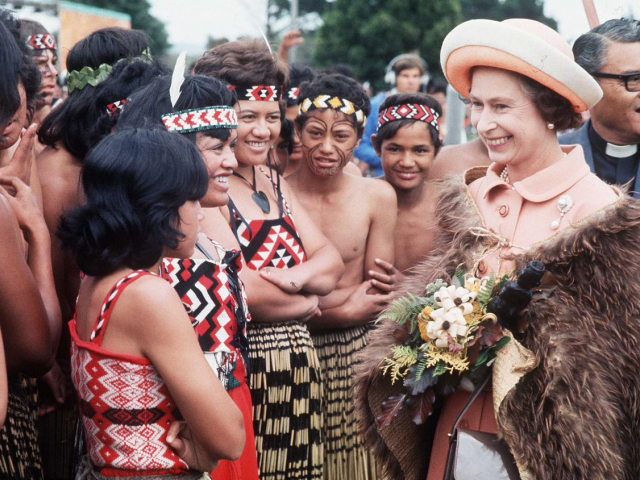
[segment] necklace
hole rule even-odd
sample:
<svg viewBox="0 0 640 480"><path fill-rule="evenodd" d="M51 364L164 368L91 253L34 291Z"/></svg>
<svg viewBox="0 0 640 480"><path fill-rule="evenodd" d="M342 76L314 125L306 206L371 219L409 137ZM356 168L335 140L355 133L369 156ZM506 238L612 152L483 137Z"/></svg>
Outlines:
<svg viewBox="0 0 640 480"><path fill-rule="evenodd" d="M500 172L499 178L504 182L508 184L510 184L510 179L508 173L507 166L505 166L501 173ZM562 154L561 160L565 158L568 154L563 152L563 156Z"/></svg>
<svg viewBox="0 0 640 480"><path fill-rule="evenodd" d="M254 193L251 195L252 199L261 210L266 214L270 213L270 204L267 195L262 191L257 190L256 179L255 166L252 166L253 182L249 182L245 177L238 173L234 171L233 175L238 177L244 181L250 186Z"/></svg>

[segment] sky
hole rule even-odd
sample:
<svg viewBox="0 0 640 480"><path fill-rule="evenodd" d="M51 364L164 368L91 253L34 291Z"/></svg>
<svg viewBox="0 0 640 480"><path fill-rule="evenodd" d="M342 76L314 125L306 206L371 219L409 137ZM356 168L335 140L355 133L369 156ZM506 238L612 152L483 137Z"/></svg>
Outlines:
<svg viewBox="0 0 640 480"><path fill-rule="evenodd" d="M263 29L266 21L266 0L150 0L152 7L152 14L164 22L169 34L169 39L176 50L186 49L191 50L203 50L208 35L217 38L225 37L233 41L241 36L260 36L259 28ZM545 14L558 20L560 32L570 43L581 34L589 30L587 19L581 0L545 0ZM600 21L626 16L631 12L636 19L640 19L640 0L594 0Z"/></svg>

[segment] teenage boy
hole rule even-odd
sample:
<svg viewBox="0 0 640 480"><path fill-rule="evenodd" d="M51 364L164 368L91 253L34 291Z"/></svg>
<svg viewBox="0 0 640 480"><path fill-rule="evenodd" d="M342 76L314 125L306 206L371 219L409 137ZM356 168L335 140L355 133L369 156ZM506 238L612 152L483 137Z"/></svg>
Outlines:
<svg viewBox="0 0 640 480"><path fill-rule="evenodd" d="M389 304L395 276L383 268L393 263L394 251L393 247L397 205L393 189L385 182L348 175L344 170L359 143L370 107L368 96L356 81L339 74L319 76L301 88L299 100L300 110L295 124L302 143L303 158L300 168L286 179L316 224L340 252L346 271L335 290L320 301L322 316L309 322L325 381L325 424L326 428L324 478L334 480L361 480L378 478L373 459L357 434L357 424L351 392L355 356L367 343L370 322Z"/></svg>
<svg viewBox="0 0 640 480"><path fill-rule="evenodd" d="M398 94L387 97L380 107L377 125L378 129L377 134L373 134L371 139L377 154L381 157L385 179L395 190L398 203L397 219L395 233L395 266L404 273L428 255L432 248L436 225L433 221L437 200L437 191L434 185L426 181L441 146L440 128L441 106L432 96L417 93L415 94Z"/></svg>

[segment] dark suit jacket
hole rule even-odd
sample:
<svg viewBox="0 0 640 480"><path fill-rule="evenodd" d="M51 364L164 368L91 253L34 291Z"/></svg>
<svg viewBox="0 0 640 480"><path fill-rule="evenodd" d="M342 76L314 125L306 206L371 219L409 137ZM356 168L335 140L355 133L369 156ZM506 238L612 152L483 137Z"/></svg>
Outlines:
<svg viewBox="0 0 640 480"><path fill-rule="evenodd" d="M576 144L581 145L584 151L585 159L591 170L591 171L595 173L593 154L588 132L591 124L590 118L580 129L564 134L559 137L559 143L562 145L571 145ZM639 170L636 174L632 190L634 198L640 198L640 166Z"/></svg>

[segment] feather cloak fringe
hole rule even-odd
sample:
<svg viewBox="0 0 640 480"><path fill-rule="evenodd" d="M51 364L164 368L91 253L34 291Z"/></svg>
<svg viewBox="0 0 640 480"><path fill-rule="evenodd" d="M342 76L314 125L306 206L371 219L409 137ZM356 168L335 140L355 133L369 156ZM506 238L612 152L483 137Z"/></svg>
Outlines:
<svg viewBox="0 0 640 480"><path fill-rule="evenodd" d="M621 195L615 202L513 257L517 272L530 260L541 260L556 281L543 289L522 315L530 325L524 346L533 352L538 366L523 377L504 399L496 418L501 436L509 446L520 467L539 480L634 480L640 478L640 291L640 201ZM424 427L415 426L404 411L384 431L378 431L375 420L380 413L380 402L402 390L402 385L391 386L388 377L383 377L380 367L394 340L395 323L384 321L372 333L369 346L362 352L355 385L355 396L363 438L385 471L387 480L425 480L429 460L425 452ZM464 183L456 176L443 181L436 215L439 228L433 253L417 266L401 290L422 295L425 285L442 277L446 282L460 262L472 268L474 253L488 246L489 239L475 236L470 229L484 225L466 186L487 172L485 167L467 170Z"/></svg>

